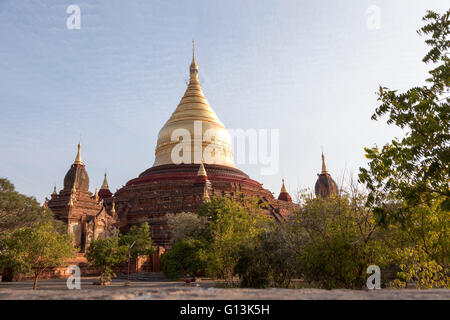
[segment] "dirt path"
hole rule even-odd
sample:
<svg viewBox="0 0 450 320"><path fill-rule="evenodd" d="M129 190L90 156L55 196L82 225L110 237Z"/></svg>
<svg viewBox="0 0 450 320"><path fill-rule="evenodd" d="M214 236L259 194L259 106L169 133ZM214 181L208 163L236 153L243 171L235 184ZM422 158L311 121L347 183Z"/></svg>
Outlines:
<svg viewBox="0 0 450 320"><path fill-rule="evenodd" d="M432 300L441 299L450 300L450 290L444 289L422 290L409 289L397 290L390 289L372 290L332 290L310 289L230 289L214 288L214 282L201 282L192 286L187 286L179 282L133 282L128 288L123 281L114 281L111 286L101 287L92 285L92 279L82 279L81 290L68 290L64 279L57 280L43 280L39 282L39 288L35 293L31 290L32 282L28 281L9 283L0 283L0 299L6 300L15 299L67 299L71 300L86 299L116 299L120 300L127 299L192 299L196 300L213 299L233 300L238 299L262 299L301 300L324 299L352 300L357 299L369 300L374 299L388 300L397 299L423 299Z"/></svg>

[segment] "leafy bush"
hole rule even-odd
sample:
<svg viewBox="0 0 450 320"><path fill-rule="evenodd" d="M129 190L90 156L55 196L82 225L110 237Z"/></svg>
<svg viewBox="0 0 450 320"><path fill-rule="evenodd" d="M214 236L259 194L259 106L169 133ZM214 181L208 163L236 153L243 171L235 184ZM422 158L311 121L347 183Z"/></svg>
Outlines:
<svg viewBox="0 0 450 320"><path fill-rule="evenodd" d="M240 277L242 287L263 288L270 286L279 287L289 287L291 280L300 274L301 267L296 250L298 237L292 237L295 233L290 222L281 223L273 221L264 228L258 235L251 244L242 247L239 256L235 271Z"/></svg>
<svg viewBox="0 0 450 320"><path fill-rule="evenodd" d="M43 224L47 222L51 223L53 225L57 232L62 233L67 230L63 223L55 219L52 213L49 209L43 207L38 203L34 197L29 197L16 191L14 186L8 179L0 178L0 236L6 236L23 227L32 227L37 224Z"/></svg>
<svg viewBox="0 0 450 320"><path fill-rule="evenodd" d="M46 270L60 265L67 259L75 255L76 251L73 247L70 235L59 233L57 229L50 221L42 224L37 224L32 227L27 227L21 228L2 240L0 245L1 249L0 254L0 259L1 265L6 266L12 269L14 273L32 274L34 277L34 285L32 289L37 290L37 282L40 275Z"/></svg>
<svg viewBox="0 0 450 320"><path fill-rule="evenodd" d="M244 199L240 201L233 199L222 197L213 197L210 202L205 203L200 211L199 215L207 217L207 225L202 237L208 245L206 253L207 259L207 266L206 271L209 276L224 279L227 281L232 281L235 271L235 267L239 259L239 253L242 246L251 243L257 236L261 229L267 222L268 218L262 214L262 210L255 199Z"/></svg>
<svg viewBox="0 0 450 320"><path fill-rule="evenodd" d="M359 192L356 188L352 188L350 193L343 192L339 195L327 198L305 199L305 203L298 213L296 219L299 229L304 236L304 241L300 244L299 255L305 280L316 284L327 289L338 288L362 288L367 280L366 268L377 261L376 251L381 245L375 236L377 228L371 212L365 206L365 196Z"/></svg>
<svg viewBox="0 0 450 320"><path fill-rule="evenodd" d="M135 259L141 255L151 255L156 251L152 246L152 241L150 231L150 227L146 221L139 226L132 226L129 231L125 234L121 234L119 240L119 245L128 248L134 243L130 253L131 258Z"/></svg>
<svg viewBox="0 0 450 320"><path fill-rule="evenodd" d="M119 236L114 236L114 237L102 239L96 239L91 242L86 255L88 262L95 268L100 270L100 284L102 285L111 280L111 276L115 276L113 270L113 266L119 263L127 261L127 253L128 249L127 246L121 245L119 243Z"/></svg>
<svg viewBox="0 0 450 320"><path fill-rule="evenodd" d="M446 288L450 288L450 280L449 271L445 269L434 260L430 260L428 255L421 249L416 249L406 248L396 250L396 254L401 262L400 267L401 271L396 274L398 278L391 282L391 287L398 288L403 288L407 286L407 283L414 282L417 289Z"/></svg>
<svg viewBox="0 0 450 320"><path fill-rule="evenodd" d="M175 242L180 240L189 239L198 239L205 228L206 224L206 217L202 217L195 213L186 212L182 212L177 214L167 214L167 223L172 235L172 241Z"/></svg>
<svg viewBox="0 0 450 320"><path fill-rule="evenodd" d="M379 225L384 226L389 238L385 239L384 244L388 249L383 259L395 261L401 270L393 284L399 287L405 286L407 282L415 282L418 288L442 287L448 283L450 238L448 232L450 225L449 213L450 207L449 174L450 146L450 105L449 89L450 60L448 56L450 25L450 9L441 15L429 10L423 19L426 24L417 32L429 38L424 42L432 48L421 61L433 66L426 81L426 85L414 87L402 93L383 87L379 88L378 99L381 103L371 118L377 120L386 115L388 125L395 125L405 131L402 140L396 138L381 148L365 148L369 168L360 168L359 178L369 190L367 205L373 208L374 215Z"/></svg>
<svg viewBox="0 0 450 320"><path fill-rule="evenodd" d="M240 279L240 287L257 288L265 288L271 286L270 275L270 261L267 260L265 254L261 250L261 246L255 245L257 246L246 246L241 249L239 259L237 263L235 268L235 272L239 275Z"/></svg>
<svg viewBox="0 0 450 320"><path fill-rule="evenodd" d="M187 240L180 240L174 243L173 247L161 256L161 269L167 278L172 280L176 280L187 274L194 276L198 274L198 273L206 268L205 259L203 254L203 250L205 246L201 241L189 239Z"/></svg>

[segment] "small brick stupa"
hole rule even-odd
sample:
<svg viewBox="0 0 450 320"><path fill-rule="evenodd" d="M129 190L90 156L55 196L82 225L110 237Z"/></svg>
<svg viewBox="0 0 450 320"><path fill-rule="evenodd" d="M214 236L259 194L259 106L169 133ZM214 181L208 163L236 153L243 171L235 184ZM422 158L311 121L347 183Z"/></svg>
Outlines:
<svg viewBox="0 0 450 320"><path fill-rule="evenodd" d="M325 198L330 196L331 195L335 195L338 193L338 189L336 184L329 173L328 172L326 167L324 154L322 152L322 170L320 174L318 174L318 178L315 185L315 191L316 197L320 197Z"/></svg>

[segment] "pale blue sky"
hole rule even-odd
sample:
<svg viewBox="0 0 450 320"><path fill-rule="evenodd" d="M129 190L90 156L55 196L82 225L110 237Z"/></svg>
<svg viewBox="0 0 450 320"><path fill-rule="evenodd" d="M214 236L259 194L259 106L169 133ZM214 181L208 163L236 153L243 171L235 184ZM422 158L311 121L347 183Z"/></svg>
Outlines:
<svg viewBox="0 0 450 320"><path fill-rule="evenodd" d="M379 84L402 90L422 84L428 67L420 62L427 49L416 31L427 8L442 12L448 9L448 0L318 1L216 1L139 1L135 0L65 1L0 0L0 177L8 177L20 192L35 196L40 202L51 193L54 184L61 190L64 176L75 156L78 139L82 137L83 155L93 190L101 185L104 169L108 170L109 184L113 192L153 164L157 133L177 105L185 89L191 55L191 40L196 39L196 54L205 95L223 123L229 128L280 129L280 169L277 175L261 176L259 166L245 165L239 167L278 196L282 176L286 179L288 189L293 192L300 187L313 187L320 168L320 152L323 144L330 173L339 182L344 174L357 173L359 167L365 165L363 147L385 143L400 131L369 119L377 104L375 92ZM67 8L71 3L81 7L81 30L66 29ZM366 27L367 8L372 5L380 6L381 28L375 31Z"/></svg>

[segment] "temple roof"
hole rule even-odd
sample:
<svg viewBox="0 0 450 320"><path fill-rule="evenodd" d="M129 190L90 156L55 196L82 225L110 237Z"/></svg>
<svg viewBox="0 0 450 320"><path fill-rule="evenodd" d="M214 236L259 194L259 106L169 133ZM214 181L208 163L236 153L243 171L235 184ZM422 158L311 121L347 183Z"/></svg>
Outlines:
<svg viewBox="0 0 450 320"><path fill-rule="evenodd" d="M328 172L326 167L324 154L322 152L322 170L320 174L318 174L318 178L315 185L315 191L316 197L320 197L325 198L331 195L337 194L338 190L336 183Z"/></svg>
<svg viewBox="0 0 450 320"><path fill-rule="evenodd" d="M82 161L81 156L81 143L78 143L78 151L74 162L66 174L64 180L64 190L71 190L75 188L76 190L87 191L89 190L89 177L86 171L85 166Z"/></svg>

